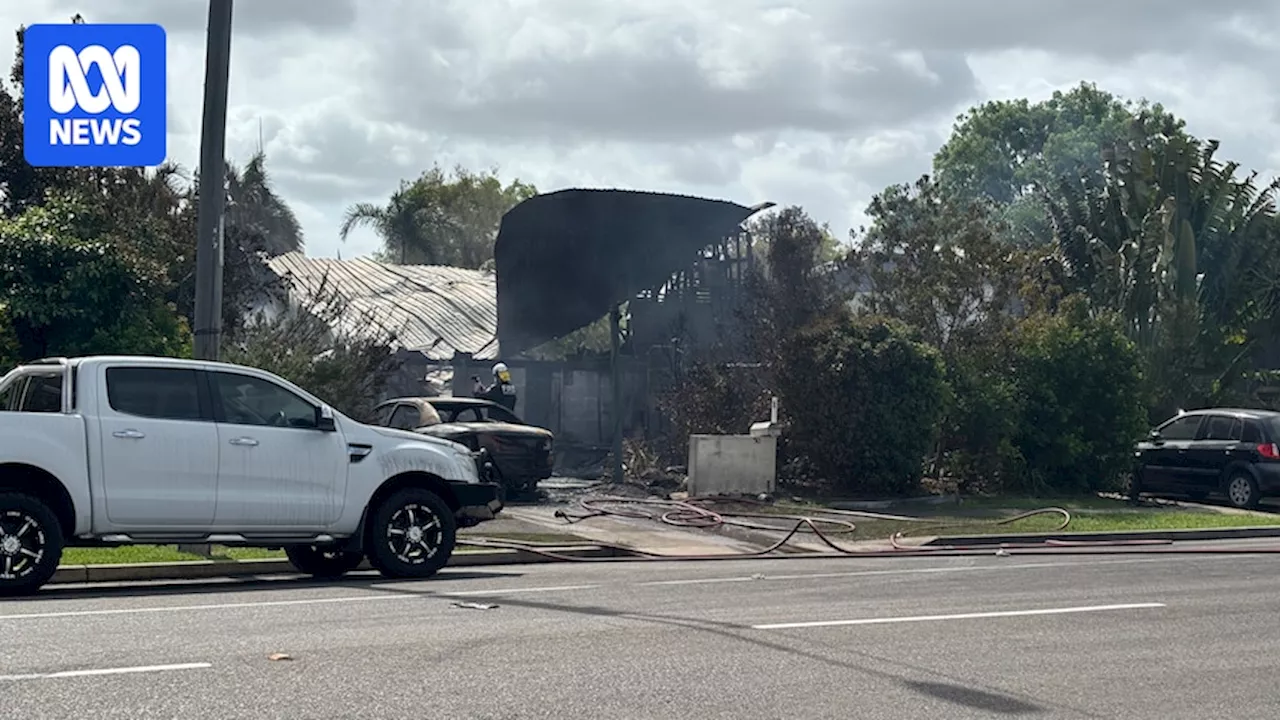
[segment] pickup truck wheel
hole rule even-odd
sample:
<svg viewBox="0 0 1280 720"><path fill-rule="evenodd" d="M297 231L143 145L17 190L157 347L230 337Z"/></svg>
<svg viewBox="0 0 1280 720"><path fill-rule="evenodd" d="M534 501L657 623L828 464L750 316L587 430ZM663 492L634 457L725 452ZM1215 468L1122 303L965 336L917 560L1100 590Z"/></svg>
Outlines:
<svg viewBox="0 0 1280 720"><path fill-rule="evenodd" d="M370 517L366 547L370 563L384 576L398 578L428 578L446 565L454 549L456 541L456 519L446 503L436 494L422 488L407 488L394 493L374 509Z"/></svg>
<svg viewBox="0 0 1280 720"><path fill-rule="evenodd" d="M0 492L0 595L11 596L33 593L50 580L60 563L64 541L60 524L50 509L39 500L23 493Z"/></svg>
<svg viewBox="0 0 1280 720"><path fill-rule="evenodd" d="M338 578L357 568L365 558L362 553L310 545L296 545L285 548L286 557L299 572L319 578Z"/></svg>

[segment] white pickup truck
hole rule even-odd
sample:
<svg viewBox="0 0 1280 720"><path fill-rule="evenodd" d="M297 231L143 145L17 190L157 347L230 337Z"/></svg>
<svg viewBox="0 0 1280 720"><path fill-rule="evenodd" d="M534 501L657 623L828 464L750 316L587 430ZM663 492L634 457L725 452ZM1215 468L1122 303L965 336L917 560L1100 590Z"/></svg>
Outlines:
<svg viewBox="0 0 1280 720"><path fill-rule="evenodd" d="M503 506L497 484L480 481L475 456L464 446L442 439L355 422L295 385L262 370L223 363L136 356L49 359L18 367L0 378L0 595L32 593L52 578L65 547L161 543L200 543L282 548L299 572L333 578L356 568L365 557L386 577L427 578L446 564L454 548L457 528L494 518Z"/></svg>

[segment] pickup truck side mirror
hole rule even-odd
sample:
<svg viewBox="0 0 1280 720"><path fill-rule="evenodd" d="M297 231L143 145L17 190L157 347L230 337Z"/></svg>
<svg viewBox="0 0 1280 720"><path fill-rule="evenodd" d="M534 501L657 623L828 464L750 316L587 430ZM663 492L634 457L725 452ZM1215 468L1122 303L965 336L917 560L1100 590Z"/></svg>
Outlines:
<svg viewBox="0 0 1280 720"><path fill-rule="evenodd" d="M316 412L316 428L321 431L330 432L336 431L336 425L332 410L328 405L321 405Z"/></svg>
<svg viewBox="0 0 1280 720"><path fill-rule="evenodd" d="M1149 434L1149 439L1154 442L1159 442L1163 440L1163 437L1158 429L1152 429Z"/></svg>

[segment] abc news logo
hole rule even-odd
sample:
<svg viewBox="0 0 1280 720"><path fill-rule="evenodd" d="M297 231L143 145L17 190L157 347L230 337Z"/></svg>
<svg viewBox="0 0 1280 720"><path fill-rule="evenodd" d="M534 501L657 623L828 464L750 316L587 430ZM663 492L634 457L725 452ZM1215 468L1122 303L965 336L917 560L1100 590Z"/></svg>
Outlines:
<svg viewBox="0 0 1280 720"><path fill-rule="evenodd" d="M24 92L23 155L35 167L137 167L161 165L167 156L167 38L163 27L157 24L34 24L25 29L23 47L23 84Z"/></svg>
<svg viewBox="0 0 1280 720"><path fill-rule="evenodd" d="M90 45L77 52L68 45L58 45L49 54L49 107L56 115L66 115L77 110L90 115L100 115L110 108L123 115L135 113L142 101L141 55L133 45L121 45L113 53L100 45ZM136 145L142 141L142 122L139 118L55 117L49 119L50 145ZM95 94L89 87L88 72L95 67L101 76L101 86Z"/></svg>

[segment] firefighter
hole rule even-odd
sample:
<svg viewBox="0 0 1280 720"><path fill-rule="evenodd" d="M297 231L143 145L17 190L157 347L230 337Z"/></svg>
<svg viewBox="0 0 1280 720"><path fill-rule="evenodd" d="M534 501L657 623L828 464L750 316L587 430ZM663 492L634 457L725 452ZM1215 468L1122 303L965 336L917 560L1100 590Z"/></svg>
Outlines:
<svg viewBox="0 0 1280 720"><path fill-rule="evenodd" d="M512 384L510 371L504 363L499 362L493 366L492 371L494 378L494 383L489 386L483 385L478 377L472 376L475 383L473 394L476 398L489 400L503 406L510 411L514 412L517 400L516 387Z"/></svg>

